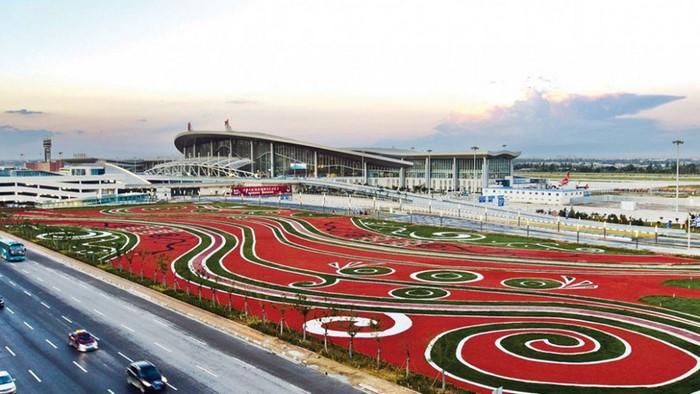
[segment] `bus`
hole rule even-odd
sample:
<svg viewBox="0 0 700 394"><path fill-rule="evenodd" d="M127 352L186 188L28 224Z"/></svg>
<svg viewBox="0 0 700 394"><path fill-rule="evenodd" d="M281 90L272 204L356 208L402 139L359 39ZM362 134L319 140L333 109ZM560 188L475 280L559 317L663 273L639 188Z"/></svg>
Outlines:
<svg viewBox="0 0 700 394"><path fill-rule="evenodd" d="M23 244L14 240L8 239L0 239L0 256L7 261L16 262L25 260L26 248Z"/></svg>

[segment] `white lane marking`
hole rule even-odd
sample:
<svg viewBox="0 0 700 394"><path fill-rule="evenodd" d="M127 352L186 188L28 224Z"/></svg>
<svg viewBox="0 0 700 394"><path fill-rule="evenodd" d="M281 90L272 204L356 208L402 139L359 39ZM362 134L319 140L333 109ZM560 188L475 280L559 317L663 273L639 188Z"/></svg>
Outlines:
<svg viewBox="0 0 700 394"><path fill-rule="evenodd" d="M51 309L51 307L44 302L42 302L44 301L40 302L40 304L48 309Z"/></svg>
<svg viewBox="0 0 700 394"><path fill-rule="evenodd" d="M156 318L154 318L153 321L162 326L167 327L169 326L165 323Z"/></svg>
<svg viewBox="0 0 700 394"><path fill-rule="evenodd" d="M72 299L77 302L81 303L82 301L79 299L73 296L71 296Z"/></svg>
<svg viewBox="0 0 700 394"><path fill-rule="evenodd" d="M160 344L158 342L154 342L155 345L168 352L172 353L172 350L171 350Z"/></svg>
<svg viewBox="0 0 700 394"><path fill-rule="evenodd" d="M73 364L80 369L85 373L87 373L87 370L75 361L73 361Z"/></svg>
<svg viewBox="0 0 700 394"><path fill-rule="evenodd" d="M9 307L5 307L5 309L7 309L11 314L15 314L15 312L10 308Z"/></svg>
<svg viewBox="0 0 700 394"><path fill-rule="evenodd" d="M11 280L9 280L9 283L14 287L16 287L17 286L15 282Z"/></svg>
<svg viewBox="0 0 700 394"><path fill-rule="evenodd" d="M31 297L32 295L31 293L26 290L23 290L23 292L27 295Z"/></svg>
<svg viewBox="0 0 700 394"><path fill-rule="evenodd" d="M25 269L21 269L22 272L26 274L29 274L29 271Z"/></svg>
<svg viewBox="0 0 700 394"><path fill-rule="evenodd" d="M55 286L52 286L53 289L59 292L62 292L62 290Z"/></svg>
<svg viewBox="0 0 700 394"><path fill-rule="evenodd" d="M109 298L106 294L102 293L98 293L104 298L109 299Z"/></svg>
<svg viewBox="0 0 700 394"><path fill-rule="evenodd" d="M28 373L32 376L37 380L37 382L41 383L43 381L30 369L28 369Z"/></svg>
<svg viewBox="0 0 700 394"><path fill-rule="evenodd" d="M166 383L166 385L175 391L178 391L178 389L169 383Z"/></svg>
<svg viewBox="0 0 700 394"><path fill-rule="evenodd" d="M33 327L25 321L23 322L24 324L25 325L32 330L33 330Z"/></svg>
<svg viewBox="0 0 700 394"><path fill-rule="evenodd" d="M73 324L71 323L73 323L72 320L71 320L68 318L62 315L61 314L61 318L68 322L69 323Z"/></svg>
<svg viewBox="0 0 700 394"><path fill-rule="evenodd" d="M43 283L45 283L45 280L39 277L36 277L37 280Z"/></svg>
<svg viewBox="0 0 700 394"><path fill-rule="evenodd" d="M5 346L5 349L14 357L16 357L16 354L7 346Z"/></svg>
<svg viewBox="0 0 700 394"><path fill-rule="evenodd" d="M203 346L207 346L207 343L203 341L193 337L189 337L191 340L196 342L202 345Z"/></svg>
<svg viewBox="0 0 700 394"><path fill-rule="evenodd" d="M86 289L88 289L90 288L83 283L79 283L79 287L80 286Z"/></svg>
<svg viewBox="0 0 700 394"><path fill-rule="evenodd" d="M118 352L118 356L119 355L125 359L130 362L133 362L133 360L122 353L120 352Z"/></svg>
<svg viewBox="0 0 700 394"><path fill-rule="evenodd" d="M121 324L122 327L132 332L132 333L136 331L135 330L123 324Z"/></svg>
<svg viewBox="0 0 700 394"><path fill-rule="evenodd" d="M58 349L58 347L48 339L44 340L51 346L55 349Z"/></svg>
<svg viewBox="0 0 700 394"><path fill-rule="evenodd" d="M115 394L114 391L113 391L110 389L108 389L107 392L111 394Z"/></svg>
<svg viewBox="0 0 700 394"><path fill-rule="evenodd" d="M95 312L102 316L105 316L104 313L103 313L100 311L96 309L93 309L94 311Z"/></svg>
<svg viewBox="0 0 700 394"><path fill-rule="evenodd" d="M209 374L214 377L218 377L218 375L217 375L205 368L199 365L196 365L196 367L205 372Z"/></svg>

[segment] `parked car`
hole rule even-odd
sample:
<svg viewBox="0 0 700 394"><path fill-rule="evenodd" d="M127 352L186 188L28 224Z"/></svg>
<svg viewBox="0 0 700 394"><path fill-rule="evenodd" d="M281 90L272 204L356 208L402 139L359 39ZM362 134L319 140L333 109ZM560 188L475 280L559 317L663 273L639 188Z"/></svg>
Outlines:
<svg viewBox="0 0 700 394"><path fill-rule="evenodd" d="M6 371L0 371L0 394L16 394L16 388L15 379Z"/></svg>
<svg viewBox="0 0 700 394"><path fill-rule="evenodd" d="M167 379L165 378L154 364L148 361L137 361L130 364L129 365L126 370L126 378L127 384L131 385L139 389L142 393L154 391L164 391L167 386Z"/></svg>
<svg viewBox="0 0 700 394"><path fill-rule="evenodd" d="M79 329L68 334L68 345L73 347L77 350L83 352L97 350L99 346L97 339L91 334L85 330Z"/></svg>

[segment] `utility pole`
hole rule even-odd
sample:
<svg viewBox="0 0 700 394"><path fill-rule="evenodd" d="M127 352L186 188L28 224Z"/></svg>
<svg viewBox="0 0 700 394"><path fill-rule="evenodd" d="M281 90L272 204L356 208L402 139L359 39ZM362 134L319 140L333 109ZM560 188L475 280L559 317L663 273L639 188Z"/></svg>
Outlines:
<svg viewBox="0 0 700 394"><path fill-rule="evenodd" d="M674 139L673 144L675 144L677 149L677 153L676 158L677 158L676 173L676 202L675 211L679 213L679 151L680 145L684 143L684 141L680 140L675 140Z"/></svg>

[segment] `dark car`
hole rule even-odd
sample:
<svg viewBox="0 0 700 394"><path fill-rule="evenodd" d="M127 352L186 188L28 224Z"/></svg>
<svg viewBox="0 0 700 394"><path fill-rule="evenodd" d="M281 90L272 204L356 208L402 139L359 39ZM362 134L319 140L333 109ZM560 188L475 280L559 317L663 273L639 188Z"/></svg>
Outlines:
<svg viewBox="0 0 700 394"><path fill-rule="evenodd" d="M134 386L143 393L151 391L162 391L166 389L167 385L167 380L161 373L155 365L148 361L137 361L130 364L129 365L126 370L126 376L127 384Z"/></svg>
<svg viewBox="0 0 700 394"><path fill-rule="evenodd" d="M84 352L96 350L100 347L99 346L97 339L91 334L85 330L81 329L75 331L68 334L68 345L73 347L79 351Z"/></svg>

